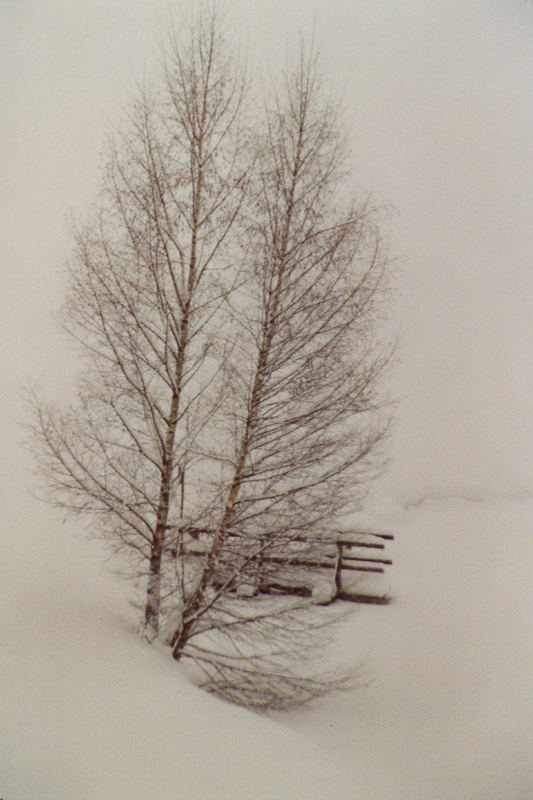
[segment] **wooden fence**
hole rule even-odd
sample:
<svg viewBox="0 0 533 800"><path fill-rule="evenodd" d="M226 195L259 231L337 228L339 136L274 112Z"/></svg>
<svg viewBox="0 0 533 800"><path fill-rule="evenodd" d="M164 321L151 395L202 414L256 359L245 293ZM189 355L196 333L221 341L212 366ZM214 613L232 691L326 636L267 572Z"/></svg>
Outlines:
<svg viewBox="0 0 533 800"><path fill-rule="evenodd" d="M383 579L386 567L392 565L392 559L384 557L386 542L394 539L393 534L368 531L346 531L342 530L325 539L296 536L288 538L286 546L276 544L277 552L267 550L254 560L249 585L251 595L279 593L297 595L304 597L315 597L317 603L329 603L338 600L360 603L382 605L390 602L388 587ZM183 547L183 554L194 558L205 557L211 536L207 530L191 529ZM228 554L225 559L227 575L231 574L232 560ZM224 583L225 576L219 582Z"/></svg>

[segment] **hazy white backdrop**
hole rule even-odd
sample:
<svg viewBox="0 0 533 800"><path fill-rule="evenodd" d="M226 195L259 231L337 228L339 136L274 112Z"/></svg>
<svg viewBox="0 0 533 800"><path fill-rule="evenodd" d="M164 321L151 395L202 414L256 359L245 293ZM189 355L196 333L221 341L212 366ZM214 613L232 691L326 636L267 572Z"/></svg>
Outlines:
<svg viewBox="0 0 533 800"><path fill-rule="evenodd" d="M300 37L314 38L322 54L325 78L342 97L350 127L357 182L391 207L387 228L396 262L396 317L401 336L394 385L398 397L397 420L390 444L391 466L382 486L401 500L414 500L425 494L459 493L470 496L530 492L533 475L533 222L533 3L522 0L233 0L227 7L228 25L253 69L277 71ZM62 264L69 248L67 217L72 210L82 215L97 190L104 133L115 126L137 80L150 73L159 56L158 43L171 7L179 17L179 4L160 0L0 0L1 162L1 253L0 296L2 503L16 513L28 460L18 449L15 419L20 416L20 384L30 375L60 394L68 392L75 365L49 319L62 297Z"/></svg>
<svg viewBox="0 0 533 800"><path fill-rule="evenodd" d="M282 763L280 796L295 799L319 768L328 773L325 747L338 751L350 767L348 792L329 791L331 797L400 798L531 798L531 503L493 502L494 497L533 495L533 1L509 0L230 0L227 21L251 67L275 74L302 34L320 47L326 81L343 99L358 184L390 207L387 225L396 276L395 324L400 333L399 358L392 381L398 404L389 449L392 461L376 492L377 525L388 526L386 493L406 504L427 495L487 498L486 506L455 500L402 510L391 502L393 605L367 608L351 620L343 638L344 655L358 659L360 648L371 647L373 682L367 691L346 694L322 708L284 721L320 743L324 757L307 756L287 733L195 693L181 682L167 654L140 648L122 615L128 607L100 570L101 552L72 536L75 525L58 529L58 517L28 498L30 456L20 449L21 387L27 378L39 379L57 397L69 397L77 365L50 318L63 299L62 265L69 250L68 214L84 215L97 191L105 132L116 125L137 81L152 71L159 57L158 41L171 8L179 15L178 0L0 0L0 568L2 763L7 766L6 800L32 797L32 787L58 798L119 796L130 785L147 797L173 797L177 774L190 797L240 797L271 796L272 765Z"/></svg>

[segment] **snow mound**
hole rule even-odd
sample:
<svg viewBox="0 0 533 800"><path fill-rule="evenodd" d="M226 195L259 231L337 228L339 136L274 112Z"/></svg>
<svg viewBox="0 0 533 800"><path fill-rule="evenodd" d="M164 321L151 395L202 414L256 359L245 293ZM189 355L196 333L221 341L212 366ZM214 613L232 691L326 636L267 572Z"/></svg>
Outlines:
<svg viewBox="0 0 533 800"><path fill-rule="evenodd" d="M2 558L3 611L0 623L2 650L0 655L2 735L0 745L0 795L7 800L30 800L48 797L54 800L234 800L293 800L354 797L352 778L337 759L276 722L222 702L189 684L165 647L149 647L134 634L132 614L124 598L124 589L98 566L103 554L98 548L72 536L68 527L58 528L53 515L46 520L41 513L26 528L24 546L10 541L9 558Z"/></svg>

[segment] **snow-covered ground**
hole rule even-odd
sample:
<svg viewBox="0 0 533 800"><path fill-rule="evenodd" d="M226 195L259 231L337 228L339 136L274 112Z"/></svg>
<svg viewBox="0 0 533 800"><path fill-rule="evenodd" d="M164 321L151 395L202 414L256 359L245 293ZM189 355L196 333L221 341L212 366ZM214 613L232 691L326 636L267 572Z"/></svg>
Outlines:
<svg viewBox="0 0 533 800"><path fill-rule="evenodd" d="M327 700L318 707L293 714L288 724L338 753L351 765L364 800L530 800L533 794L533 603L531 594L533 574L533 502L483 501L431 500L389 516L389 527L397 533L392 572L394 604L388 607L361 608L346 629L345 650L364 660L371 681L367 689Z"/></svg>
<svg viewBox="0 0 533 800"><path fill-rule="evenodd" d="M344 661L360 664L368 685L310 708L269 719L220 703L187 683L165 649L149 648L136 637L126 589L105 571L101 549L74 534L73 527L22 493L29 466L16 442L14 419L23 417L18 389L28 376L43 380L56 398L68 399L77 367L48 323L49 313L61 304L64 283L59 268L72 242L62 218L72 208L81 221L96 189L104 130L117 124L119 110L159 49L158 18L163 24L173 3L163 0L99 2L2 3L0 49L4 60L1 206L0 269L0 510L0 799L7 800L527 800L533 799L533 500L429 500L406 508L376 497L373 524L395 531L390 578L394 601L389 607L360 607L344 625L339 648ZM236 41L273 75L301 34L324 52L326 79L338 78L353 138L358 183L399 211L390 218L392 250L402 266L397 275L402 355L391 396L402 398L392 448L391 486L404 498L418 492L486 494L531 487L533 442L531 371L533 332L532 120L533 4L519 0L330 2L233 0L228 11Z"/></svg>
<svg viewBox="0 0 533 800"><path fill-rule="evenodd" d="M395 531L397 538L390 552L395 562L390 574L395 603L387 607L359 607L341 630L342 660L361 664L364 687L325 699L315 706L268 719L225 704L189 685L166 650L147 646L136 637L126 589L102 567L100 548L72 535L71 526L29 500L25 520L7 513L1 547L2 601L0 671L0 796L5 800L215 800L320 800L529 800L533 795L533 633L531 591L533 552L533 501L429 500L408 509L378 507L373 521Z"/></svg>
<svg viewBox="0 0 533 800"><path fill-rule="evenodd" d="M70 536L68 524L57 529L57 519L45 512L28 516L16 529L8 525L2 538L1 567L2 600L0 678L0 796L5 800L238 800L246 798L321 798L326 796L351 797L350 774L320 755L318 749L279 724L221 702L188 684L166 650L147 646L135 634L133 612L125 598L124 585L118 584L99 566L100 548Z"/></svg>

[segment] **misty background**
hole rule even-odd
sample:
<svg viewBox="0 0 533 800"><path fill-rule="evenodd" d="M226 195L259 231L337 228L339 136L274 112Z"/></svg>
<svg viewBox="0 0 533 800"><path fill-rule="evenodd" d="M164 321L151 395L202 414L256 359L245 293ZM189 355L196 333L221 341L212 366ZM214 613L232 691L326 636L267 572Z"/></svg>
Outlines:
<svg viewBox="0 0 533 800"><path fill-rule="evenodd" d="M325 82L342 101L350 131L356 184L387 206L385 232L393 256L395 328L399 331L398 360L391 379L392 395L398 399L388 453L392 460L378 487L404 503L428 495L459 494L473 498L530 494L533 484L533 229L531 218L533 191L533 3L522 0L328 0L265 0L233 0L227 7L228 26L252 70L276 73L297 46L300 33L320 49ZM50 318L63 299L63 263L70 249L68 214L83 217L98 189L106 131L115 129L138 81L153 73L161 55L158 43L172 7L177 18L180 8L163 0L120 0L85 3L80 0L0 0L0 81L2 121L0 308L1 387L0 445L2 452L0 487L3 508L15 509L30 482L28 455L20 450L21 387L27 378L39 379L47 390L59 397L69 394L78 364Z"/></svg>

